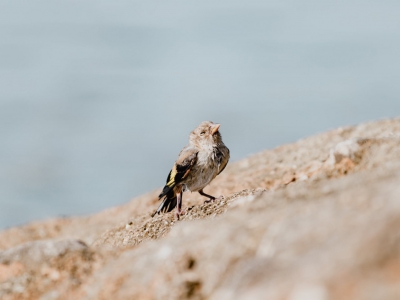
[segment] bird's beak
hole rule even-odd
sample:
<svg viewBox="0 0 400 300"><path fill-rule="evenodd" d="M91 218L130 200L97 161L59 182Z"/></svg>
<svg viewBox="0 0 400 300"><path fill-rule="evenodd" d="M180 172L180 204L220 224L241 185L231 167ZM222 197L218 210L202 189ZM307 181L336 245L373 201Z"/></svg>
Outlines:
<svg viewBox="0 0 400 300"><path fill-rule="evenodd" d="M219 130L220 124L214 124L212 130L212 134L214 134Z"/></svg>

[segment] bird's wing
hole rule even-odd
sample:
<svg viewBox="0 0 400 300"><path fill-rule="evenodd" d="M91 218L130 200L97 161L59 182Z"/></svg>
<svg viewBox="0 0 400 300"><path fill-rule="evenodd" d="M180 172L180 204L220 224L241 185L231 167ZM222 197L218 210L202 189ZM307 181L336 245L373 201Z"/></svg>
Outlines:
<svg viewBox="0 0 400 300"><path fill-rule="evenodd" d="M217 156L219 160L219 171L217 175L219 175L225 168L229 160L230 156L230 152L228 148L226 148L227 153L225 156L220 150L217 154Z"/></svg>
<svg viewBox="0 0 400 300"><path fill-rule="evenodd" d="M178 158L170 172L167 178L166 184L163 189L162 193L159 196L159 198L165 196L171 189L175 187L175 185L181 182L189 173L193 165L196 163L197 159L198 150L191 148L184 148L181 152Z"/></svg>

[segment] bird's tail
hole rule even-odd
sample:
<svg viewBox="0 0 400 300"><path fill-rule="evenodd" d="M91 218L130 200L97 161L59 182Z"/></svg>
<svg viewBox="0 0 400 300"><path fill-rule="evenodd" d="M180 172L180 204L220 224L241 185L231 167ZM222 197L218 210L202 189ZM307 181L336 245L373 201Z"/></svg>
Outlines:
<svg viewBox="0 0 400 300"><path fill-rule="evenodd" d="M158 213L163 212L163 213L172 211L176 206L177 204L177 197L174 191L172 189L165 193L161 193L159 197L161 198L164 196L165 196L161 203L157 209L152 215L152 217Z"/></svg>

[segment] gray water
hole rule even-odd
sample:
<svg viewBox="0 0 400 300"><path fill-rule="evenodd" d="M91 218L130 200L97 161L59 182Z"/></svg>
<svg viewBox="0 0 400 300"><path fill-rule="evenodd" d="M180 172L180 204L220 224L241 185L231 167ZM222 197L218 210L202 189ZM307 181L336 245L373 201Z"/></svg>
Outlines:
<svg viewBox="0 0 400 300"><path fill-rule="evenodd" d="M0 228L51 217L89 213L126 202L136 196L162 186L179 151L186 143L189 132L205 119L221 123L221 133L231 152L232 162L254 153L333 128L381 118L398 116L400 111L400 1L322 1L318 0L240 1L126 1L66 1L10 1L0 0Z"/></svg>

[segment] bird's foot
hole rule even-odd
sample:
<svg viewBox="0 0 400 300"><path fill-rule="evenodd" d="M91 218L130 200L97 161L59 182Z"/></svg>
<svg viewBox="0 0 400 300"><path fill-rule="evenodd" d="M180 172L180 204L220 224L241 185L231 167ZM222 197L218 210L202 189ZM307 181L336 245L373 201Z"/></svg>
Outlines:
<svg viewBox="0 0 400 300"><path fill-rule="evenodd" d="M205 205L207 203L214 202L216 200L221 200L225 197L222 195L221 196L217 197L219 198L211 197L207 200L204 201Z"/></svg>
<svg viewBox="0 0 400 300"><path fill-rule="evenodd" d="M180 216L185 215L187 213L186 209L182 209L184 210L176 210L175 215L178 221L180 218Z"/></svg>
<svg viewBox="0 0 400 300"><path fill-rule="evenodd" d="M208 203L215 201L217 199L214 197L210 198L209 199L204 201L205 204Z"/></svg>

